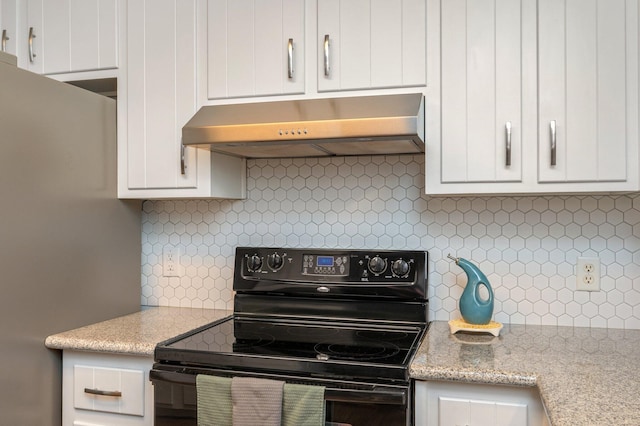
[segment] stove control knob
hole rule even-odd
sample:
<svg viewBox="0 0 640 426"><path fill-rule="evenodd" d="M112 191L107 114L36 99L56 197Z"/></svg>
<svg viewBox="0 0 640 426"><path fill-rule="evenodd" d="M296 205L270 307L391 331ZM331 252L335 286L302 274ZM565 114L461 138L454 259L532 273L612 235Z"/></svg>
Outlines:
<svg viewBox="0 0 640 426"><path fill-rule="evenodd" d="M379 274L385 271L385 270L387 266L386 260L381 258L380 256L374 256L374 257L370 259L368 263L368 267L371 272L375 274Z"/></svg>
<svg viewBox="0 0 640 426"><path fill-rule="evenodd" d="M272 269L276 271L283 267L284 262L283 257L277 253L272 253L274 254L269 255L267 259L268 266Z"/></svg>
<svg viewBox="0 0 640 426"><path fill-rule="evenodd" d="M396 275L400 277L403 277L407 275L409 271L410 267L409 268L409 263L403 259L396 259L392 264L392 272Z"/></svg>
<svg viewBox="0 0 640 426"><path fill-rule="evenodd" d="M247 267L249 271L253 272L257 271L261 268L262 264L262 260L261 257L256 254L247 257Z"/></svg>

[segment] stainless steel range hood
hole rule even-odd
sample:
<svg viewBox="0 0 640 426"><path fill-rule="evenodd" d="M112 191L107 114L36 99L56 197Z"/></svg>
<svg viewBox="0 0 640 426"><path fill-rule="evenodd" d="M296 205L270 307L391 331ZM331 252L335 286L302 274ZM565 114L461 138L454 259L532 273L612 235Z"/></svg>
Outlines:
<svg viewBox="0 0 640 426"><path fill-rule="evenodd" d="M206 147L213 151L249 158L274 158L417 153L424 152L424 99L422 94L402 94L377 96L300 100L209 106L202 107L182 129L182 145Z"/></svg>

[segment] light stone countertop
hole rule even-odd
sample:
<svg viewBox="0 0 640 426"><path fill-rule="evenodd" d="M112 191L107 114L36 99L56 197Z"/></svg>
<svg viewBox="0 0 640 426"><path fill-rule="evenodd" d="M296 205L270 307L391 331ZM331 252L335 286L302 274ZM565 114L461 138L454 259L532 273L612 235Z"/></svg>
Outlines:
<svg viewBox="0 0 640 426"><path fill-rule="evenodd" d="M431 325L410 367L410 377L420 380L439 380L474 383L523 386L537 386L553 426L585 426L640 425L640 330L518 325L505 324L499 336L461 334L451 335L446 321L434 321Z"/></svg>
<svg viewBox="0 0 640 426"><path fill-rule="evenodd" d="M66 350L72 350L146 356L153 356L155 347L158 343L233 314L228 310L168 307L143 307L141 311L128 315L86 326L47 337L45 344L48 348Z"/></svg>

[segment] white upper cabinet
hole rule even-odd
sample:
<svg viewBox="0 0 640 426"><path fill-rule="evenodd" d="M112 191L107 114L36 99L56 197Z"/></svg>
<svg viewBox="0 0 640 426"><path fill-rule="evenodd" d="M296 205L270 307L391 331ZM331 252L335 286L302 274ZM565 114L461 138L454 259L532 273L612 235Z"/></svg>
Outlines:
<svg viewBox="0 0 640 426"><path fill-rule="evenodd" d="M638 143L637 121L638 63L637 59L638 13L635 1L617 0L538 0L539 50L539 129L540 145L539 166L541 182L626 182L630 174L626 162L627 157L637 152L630 147Z"/></svg>
<svg viewBox="0 0 640 426"><path fill-rule="evenodd" d="M127 17L128 21L126 72L126 85L127 123L126 134L128 159L126 180L128 189L196 187L196 172L188 166L182 174L181 126L196 112L195 89L195 1L162 0L158 1L132 1L128 3ZM191 149L182 163L191 167L195 162L195 153Z"/></svg>
<svg viewBox="0 0 640 426"><path fill-rule="evenodd" d="M24 67L32 71L43 74L54 74L115 68L118 66L118 0L26 0L26 27L19 30L25 32L17 53Z"/></svg>
<svg viewBox="0 0 640 426"><path fill-rule="evenodd" d="M421 86L425 86L425 0L317 0L317 79L319 92L345 90Z"/></svg>
<svg viewBox="0 0 640 426"><path fill-rule="evenodd" d="M245 163L242 159L212 154L206 149L183 148L181 141L181 128L196 113L196 45L197 19L196 0L135 0L127 3L127 19L125 72L120 75L118 90L118 177L120 198L177 198L181 197L202 198L215 197L242 198L245 190Z"/></svg>
<svg viewBox="0 0 640 426"><path fill-rule="evenodd" d="M18 7L17 0L0 0L0 50L17 56L17 52L16 48L19 36L18 33Z"/></svg>
<svg viewBox="0 0 640 426"><path fill-rule="evenodd" d="M448 0L441 5L441 42L442 46L441 57L443 71L441 81L442 159L442 182L490 182L511 181L518 182L522 180L521 118L522 112L521 89L521 19L520 2L511 0L484 1Z"/></svg>
<svg viewBox="0 0 640 426"><path fill-rule="evenodd" d="M280 95L314 95L321 92L416 87L424 87L426 80L425 0L207 0L206 71L207 100Z"/></svg>
<svg viewBox="0 0 640 426"><path fill-rule="evenodd" d="M426 108L427 135L426 170L426 194L506 194L632 191L640 189L639 169L638 94L638 0L428 0L427 15L429 32L427 38L429 57L427 73Z"/></svg>
<svg viewBox="0 0 640 426"><path fill-rule="evenodd" d="M304 27L304 1L296 0L207 0L207 14L208 20L207 37L208 99L215 99L304 93L305 88L304 49L305 38Z"/></svg>

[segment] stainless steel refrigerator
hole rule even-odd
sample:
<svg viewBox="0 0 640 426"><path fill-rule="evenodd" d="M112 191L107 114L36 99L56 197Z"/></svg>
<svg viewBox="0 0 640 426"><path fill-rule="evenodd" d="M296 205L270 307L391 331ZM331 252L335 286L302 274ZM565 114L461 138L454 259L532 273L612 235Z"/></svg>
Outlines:
<svg viewBox="0 0 640 426"><path fill-rule="evenodd" d="M61 425L61 352L45 348L44 340L49 335L133 312L140 309L141 203L118 201L116 190L116 108L114 100L18 68L5 62L10 56L0 54L0 425Z"/></svg>

